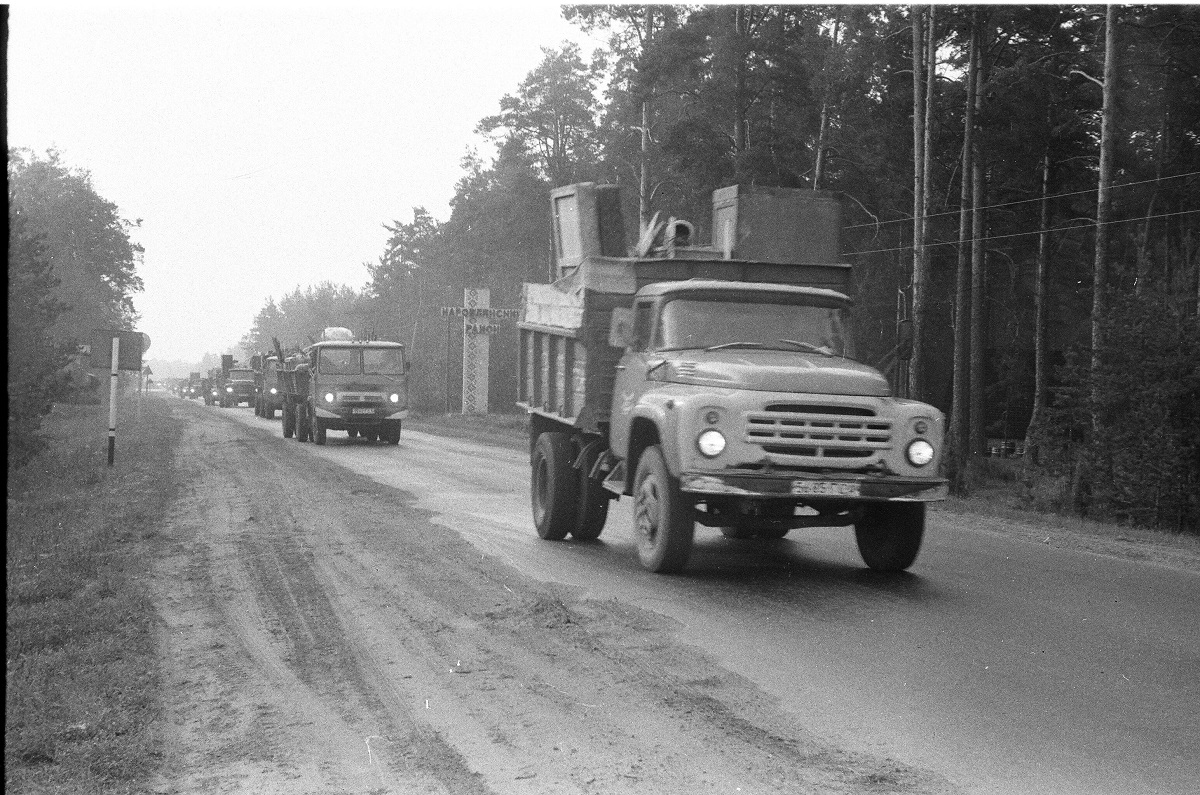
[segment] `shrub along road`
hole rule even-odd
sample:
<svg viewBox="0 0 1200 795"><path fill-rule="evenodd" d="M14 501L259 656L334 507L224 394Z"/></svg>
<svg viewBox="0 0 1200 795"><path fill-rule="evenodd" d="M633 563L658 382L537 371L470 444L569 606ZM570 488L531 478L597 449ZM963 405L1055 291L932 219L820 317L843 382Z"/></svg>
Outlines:
<svg viewBox="0 0 1200 795"><path fill-rule="evenodd" d="M954 792L942 777L883 756L843 751L809 732L801 716L781 710L773 698L673 636L673 621L613 599L585 600L577 590L542 583L479 551L406 495L311 454L314 447L279 438L278 427L242 414L261 431L230 420L234 412L178 401L173 407L187 422L177 457L185 485L164 529L154 568L153 587L162 618L166 713L165 767L152 786L157 793L226 792L475 793Z"/></svg>

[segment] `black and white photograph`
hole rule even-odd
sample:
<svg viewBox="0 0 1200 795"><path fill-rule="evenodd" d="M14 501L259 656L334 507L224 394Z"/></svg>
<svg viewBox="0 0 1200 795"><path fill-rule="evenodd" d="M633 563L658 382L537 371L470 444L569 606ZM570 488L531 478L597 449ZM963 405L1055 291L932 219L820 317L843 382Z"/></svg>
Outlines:
<svg viewBox="0 0 1200 795"><path fill-rule="evenodd" d="M545 1L145 3L14 0L3 7L8 233L5 792L24 795L1182 795L1200 792L1200 4L563 4Z"/></svg>

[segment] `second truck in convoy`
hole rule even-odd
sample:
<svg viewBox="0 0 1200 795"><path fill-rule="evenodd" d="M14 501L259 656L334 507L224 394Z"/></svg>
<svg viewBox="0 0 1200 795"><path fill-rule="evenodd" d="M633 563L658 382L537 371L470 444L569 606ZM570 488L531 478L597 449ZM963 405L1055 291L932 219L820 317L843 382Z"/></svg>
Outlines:
<svg viewBox="0 0 1200 795"><path fill-rule="evenodd" d="M927 502L946 498L946 481L937 475L944 420L940 411L923 403L895 398L880 372L854 359L849 266L840 260L838 203L827 193L737 186L717 190L713 199L713 246L695 246L691 224L673 219L643 235L633 256L628 256L618 189L586 183L557 189L551 195L558 281L524 286L520 321L519 394L530 416L531 500L536 531L544 539L595 539L603 530L610 498L631 497L638 557L645 568L658 572L678 572L689 560L696 523L721 529L727 536L780 538L794 528L852 525L860 554L869 568L888 572L912 565L922 543Z"/></svg>
<svg viewBox="0 0 1200 795"><path fill-rule="evenodd" d="M324 331L322 339L306 348L298 355L287 358L279 374L279 384L283 391L283 436L324 445L330 430L347 432L347 436L395 444L399 442L403 420L408 418L407 362L403 343L355 340L348 329L330 328ZM282 350L276 355L283 360Z"/></svg>

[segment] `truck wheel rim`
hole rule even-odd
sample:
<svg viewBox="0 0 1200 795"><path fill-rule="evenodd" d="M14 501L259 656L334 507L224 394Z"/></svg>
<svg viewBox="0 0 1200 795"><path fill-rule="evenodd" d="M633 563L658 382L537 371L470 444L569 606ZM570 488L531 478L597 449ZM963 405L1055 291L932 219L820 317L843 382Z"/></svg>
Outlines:
<svg viewBox="0 0 1200 795"><path fill-rule="evenodd" d="M660 501L657 485L652 478L648 478L639 486L635 517L636 530L639 538L649 544L654 544L656 539L659 521Z"/></svg>
<svg viewBox="0 0 1200 795"><path fill-rule="evenodd" d="M546 509L547 494L546 496L548 473L548 465L544 459L539 459L535 471L535 521L540 524L544 517Z"/></svg>

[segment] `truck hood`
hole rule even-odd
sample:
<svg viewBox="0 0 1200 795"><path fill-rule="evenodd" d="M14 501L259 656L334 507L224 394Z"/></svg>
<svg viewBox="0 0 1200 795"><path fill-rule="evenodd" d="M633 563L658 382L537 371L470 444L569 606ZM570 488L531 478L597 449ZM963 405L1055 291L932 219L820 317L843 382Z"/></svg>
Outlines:
<svg viewBox="0 0 1200 795"><path fill-rule="evenodd" d="M721 388L781 392L854 395L881 397L890 396L889 383L876 369L849 359L800 352L765 350L723 350L719 351L674 351L667 353L662 378L668 382Z"/></svg>

